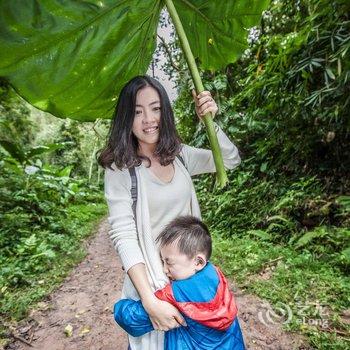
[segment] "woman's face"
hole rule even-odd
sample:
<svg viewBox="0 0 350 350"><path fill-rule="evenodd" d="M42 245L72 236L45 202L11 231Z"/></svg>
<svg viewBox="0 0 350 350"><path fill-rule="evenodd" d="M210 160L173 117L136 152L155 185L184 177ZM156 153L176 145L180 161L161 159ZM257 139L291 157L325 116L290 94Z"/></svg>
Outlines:
<svg viewBox="0 0 350 350"><path fill-rule="evenodd" d="M141 89L137 92L136 98L136 102L134 119L133 124L132 131L138 140L140 148L149 146L157 144L159 137L159 129L161 114L161 107L160 98L158 92L152 87L148 86Z"/></svg>

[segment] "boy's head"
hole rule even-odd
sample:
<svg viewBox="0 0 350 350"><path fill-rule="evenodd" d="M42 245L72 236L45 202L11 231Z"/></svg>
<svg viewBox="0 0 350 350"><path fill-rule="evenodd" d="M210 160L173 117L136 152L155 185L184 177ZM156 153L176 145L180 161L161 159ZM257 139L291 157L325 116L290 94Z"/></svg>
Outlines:
<svg viewBox="0 0 350 350"><path fill-rule="evenodd" d="M212 243L210 234L206 225L200 220L192 216L180 216L169 223L155 240L159 245L164 271L170 280L179 280L189 278L197 272L204 268L211 255L212 249Z"/></svg>

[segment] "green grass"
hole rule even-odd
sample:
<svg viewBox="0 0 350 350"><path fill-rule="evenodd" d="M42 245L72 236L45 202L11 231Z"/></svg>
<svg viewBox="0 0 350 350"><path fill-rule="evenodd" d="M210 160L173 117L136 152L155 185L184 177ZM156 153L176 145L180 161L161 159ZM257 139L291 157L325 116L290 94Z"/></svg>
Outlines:
<svg viewBox="0 0 350 350"><path fill-rule="evenodd" d="M4 287L0 288L0 295L1 299L0 310L0 314L4 322L15 322L27 316L29 309L59 286L72 269L77 264L85 257L87 252L82 245L82 241L96 231L97 226L100 220L107 212L106 203L101 199L100 203L77 204L67 207L67 217L60 223L69 228L69 234L55 234L48 232L41 232L37 235L46 242L47 246L55 252L55 256L50 258L45 267L40 266L29 274L25 284L19 287ZM8 267L14 269L22 266L16 266L16 256L12 259L7 261ZM6 338L6 328L3 324L0 328L0 338ZM25 261L21 263L25 269Z"/></svg>
<svg viewBox="0 0 350 350"><path fill-rule="evenodd" d="M292 317L290 321L283 324L286 330L292 330L306 335L311 345L319 349L349 349L350 327L341 320L341 312L349 308L350 294L350 279L339 270L322 261L306 250L302 251L297 251L288 246L278 245L258 239L254 239L249 236L233 237L229 239L223 239L218 232L213 232L214 250L213 262L222 268L226 275L234 279L240 287L268 301L275 307L275 311L288 305L292 312ZM258 272L264 272L269 278L261 278Z"/></svg>

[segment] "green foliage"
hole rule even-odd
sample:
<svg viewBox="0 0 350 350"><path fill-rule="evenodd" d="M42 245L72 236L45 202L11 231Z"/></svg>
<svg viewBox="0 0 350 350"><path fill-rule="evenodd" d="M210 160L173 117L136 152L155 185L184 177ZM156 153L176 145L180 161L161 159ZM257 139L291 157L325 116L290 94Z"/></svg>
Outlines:
<svg viewBox="0 0 350 350"><path fill-rule="evenodd" d="M82 165L85 160L85 156L82 150L82 142L81 144L82 133L78 122L69 120L65 123L63 123L58 131L58 140L63 143L67 145L67 147L57 150L51 158L52 163L62 167L69 163L74 170L72 174L73 175L87 176L87 172Z"/></svg>
<svg viewBox="0 0 350 350"><path fill-rule="evenodd" d="M0 29L0 49L1 54L0 75L6 76L19 94L36 107L49 112L59 117L77 119L88 121L100 118L110 118L114 104L121 87L132 77L146 70L150 62L155 44L155 36L161 5L160 1L117 1L113 0L97 1L67 1L63 7L59 1L46 0L33 4L27 4L20 1L1 3ZM25 45L18 45L18 42L25 42Z"/></svg>
<svg viewBox="0 0 350 350"><path fill-rule="evenodd" d="M262 27L252 30L250 38L250 48L236 64L230 65L223 71L204 72L203 77L206 82L206 88L212 91L218 102L221 112L219 119L225 129L239 145L242 157L245 162L249 162L254 173L269 177L281 172L287 176L302 175L316 175L323 178L330 190L344 192L349 186L345 173L350 168L349 139L350 131L349 116L350 53L349 48L350 43L348 33L350 29L347 6L343 1L328 2L317 0L312 0L295 3L281 0L274 2L263 17ZM189 102L189 79L180 71L180 97L176 104L176 111L180 122L183 139L202 146L205 139L199 138L194 125L197 119L188 117L193 115L193 104ZM330 69L333 73L334 79L329 76ZM182 68L180 59L178 65Z"/></svg>
<svg viewBox="0 0 350 350"><path fill-rule="evenodd" d="M322 0L303 1L298 5L285 1L277 1L265 15L260 36L253 41L246 59L241 61L239 75L235 66L229 67L229 83L234 96L228 100L228 111L231 105L236 115L245 117L236 119L240 131L243 149L247 157L254 156L256 164L263 173L270 174L280 170L287 174L300 173L315 173L319 176L331 176L332 180L339 182L339 177L344 178L345 171L350 168L349 139L350 126L348 117L349 107L350 62L349 39L350 22L347 16L346 5L342 0L328 3ZM227 113L224 123L230 121Z"/></svg>
<svg viewBox="0 0 350 350"><path fill-rule="evenodd" d="M14 276L11 268L3 269L1 275L3 279L1 284L14 286L18 287L26 283L25 275L27 270L31 273L35 270L40 271L47 268L44 263L54 257L54 253L48 244L38 237L43 234L69 235L72 231L63 223L67 217L67 206L78 203L94 202L101 199L98 188L86 185L84 180L73 179L69 177L70 168L56 169L45 164L41 168L37 165L33 173L19 175L2 166L2 176L0 180L0 218L2 225L0 240L0 247L4 264L9 257L16 259L16 263L22 266L20 275L16 272Z"/></svg>
<svg viewBox="0 0 350 350"><path fill-rule="evenodd" d="M39 281L48 280L53 273L57 278L64 276L67 271L61 270L65 265L70 266L81 256L81 251L77 250L79 242L83 236L90 232L89 223L105 213L105 207L100 188L88 184L86 179L69 177L73 166L67 166L63 168L43 163L35 153L35 162L30 162L30 158L24 159L23 163L17 162L9 156L5 157L0 163L1 170L0 185L0 220L2 224L0 234L0 291L2 302L0 306L0 313L3 318L7 319L11 317L19 318L24 316L29 307L28 302L36 301L51 290L38 285ZM39 150L47 151L46 147Z"/></svg>
<svg viewBox="0 0 350 350"><path fill-rule="evenodd" d="M268 182L252 176L252 172L241 171L230 175L230 188L223 193L219 192L208 194L211 179L198 181L196 185L203 215L206 222L224 237L246 237L250 240L262 241L275 244L283 244L294 248L302 254L307 251L313 253L322 261L338 268L346 274L350 269L349 249L350 245L350 236L348 226L349 216L338 203L338 197L328 197L320 183L316 178L303 178L298 181L291 182L284 177L276 178Z"/></svg>
<svg viewBox="0 0 350 350"><path fill-rule="evenodd" d="M98 120L93 123L81 123L77 121L67 119L69 120L60 120L60 124L55 133L55 141L64 144L66 147L58 149L47 157L47 161L58 166L63 167L69 164L72 168L71 176L77 176L88 177L90 183L93 180L98 183L101 174L101 170L98 166L96 160L96 152L103 147L106 139L110 121L104 120ZM47 119L47 115L40 119Z"/></svg>
<svg viewBox="0 0 350 350"><path fill-rule="evenodd" d="M24 317L32 305L50 293L64 278L75 265L85 256L86 252L81 244L82 239L94 232L99 219L106 213L106 207L102 195L96 195L94 201L82 204L72 204L66 208L64 217L60 218L58 212L52 220L56 219L57 226L56 230L47 230L40 228L26 232L23 228L15 246L13 241L5 247L1 247L0 263L1 267L0 272L0 317L4 320L18 320ZM23 215L15 218L21 221L21 225L32 224L22 220ZM29 231L30 226L23 226ZM5 330L0 328L0 333Z"/></svg>
<svg viewBox="0 0 350 350"><path fill-rule="evenodd" d="M0 223L0 316L3 322L24 317L32 304L51 292L75 264L85 255L80 245L81 240L91 232L96 222L107 211L100 187L88 183L88 178L74 176L73 171L79 173L90 159L81 164L69 162L70 144L57 134L52 137L52 141L63 141L58 143L45 140L46 145L37 145L35 132L42 129L42 125L33 118L33 113L23 101L16 96L6 83L1 82L0 107ZM66 164L55 164L49 159L55 156L55 152L65 150ZM83 141L77 141L74 150L78 148L82 156L86 154ZM2 323L0 329L0 337L6 332Z"/></svg>
<svg viewBox="0 0 350 350"><path fill-rule="evenodd" d="M135 75L144 74L149 66L156 43L156 32L161 10L165 3L159 0L129 1L114 0L94 1L66 1L64 6L57 0L42 0L34 5L18 1L0 3L0 75L6 77L20 95L36 107L49 112L59 117L90 121L100 118L111 118L115 102L122 86ZM247 28L256 24L268 2L264 0L225 2L221 1L187 1L173 0L185 28L191 47L205 68L218 68L236 60L246 47Z"/></svg>
<svg viewBox="0 0 350 350"><path fill-rule="evenodd" d="M275 0L264 14L261 25L251 30L249 48L239 61L222 70L202 72L205 87L213 93L221 112L215 119L238 147L242 160L241 165L229 174L229 186L223 191L213 191L212 176L203 176L195 180L203 217L214 233L215 248L214 260L236 279L240 285L269 300L275 305L280 302L291 305L294 314L298 313L299 303L311 304L318 300L332 311L326 328L293 322L286 327L307 334L312 345L320 349L346 349L346 339L349 329L341 314L349 308L350 233L349 176L350 162L349 145L350 37L349 4L344 1L307 0L295 2ZM184 63L177 50L173 50L172 63L165 68L176 78L179 95L175 107L179 130L184 142L199 147L209 147L202 126L198 123L190 93L191 81L184 69ZM306 313L306 320L312 319L312 311ZM168 47L176 47L176 41Z"/></svg>
<svg viewBox="0 0 350 350"><path fill-rule="evenodd" d="M252 1L213 1L199 0L180 1L172 0L178 13L186 34L188 37L191 49L195 57L199 59L200 65L203 69L212 70L218 69L236 61L241 55L247 47L246 39L248 34L247 28L250 28L259 23L262 11L266 8L269 2L268 0Z"/></svg>
<svg viewBox="0 0 350 350"><path fill-rule="evenodd" d="M3 148L10 156L9 158L5 157L4 162L8 164L17 164L23 166L30 164L32 164L35 159L42 154L52 152L56 150L65 146L63 143L59 144L59 143L36 146L26 149L22 149L20 145L10 141L0 139L0 144ZM20 169L17 170L20 171Z"/></svg>
<svg viewBox="0 0 350 350"><path fill-rule="evenodd" d="M283 311L287 311L285 305L291 309L292 315L291 319L283 324L286 329L307 335L311 345L318 349L347 349L347 338L337 335L336 331L346 335L350 330L341 312L348 309L349 302L350 282L349 277L344 275L340 270L332 266L331 262L320 259L319 255L306 250L302 254L294 248L270 242L264 233L256 235L254 231L247 235L237 236L233 238L223 238L222 233L214 228L212 232L214 244L214 252L213 261L224 269L225 273L234 279L243 290L256 294L278 307L283 306ZM279 318L278 323L283 323Z"/></svg>
<svg viewBox="0 0 350 350"><path fill-rule="evenodd" d="M224 71L202 72L206 87L213 92L221 111L217 121L238 147L243 161L239 168L230 176L230 185L224 193L215 192L213 196L208 196L212 181L208 176L197 183L203 211L209 223L214 225L227 236L247 232L265 232L271 241L293 244L305 234L322 226L341 227L334 236L336 243L330 245L328 252L340 253L348 244L344 229L349 223L349 212L345 209L343 196L350 188L346 170L350 168L349 141L348 95L350 70L348 45L349 41L348 31L349 27L345 3L339 0L331 4L318 0L312 0L295 3L275 0L263 16L262 26L251 31L249 49L238 63L228 66ZM178 84L180 94L174 106L181 135L185 142L200 147L209 147L202 126L198 127L189 90L191 86L190 79L180 70ZM340 68L332 81L326 78L327 68L335 63ZM313 93L322 90L323 98L316 103L308 103ZM307 57L311 63L302 67L309 73L304 75L299 68ZM321 245L325 243L317 239L315 232L315 239L309 240L310 244ZM181 68L184 62L175 55L177 65ZM320 60L314 62L313 57L322 58L322 65Z"/></svg>
<svg viewBox="0 0 350 350"><path fill-rule="evenodd" d="M19 99L18 97L5 81L6 80L0 79L0 139L22 144L29 144L33 142L37 128L31 120L30 117L30 112L23 100Z"/></svg>

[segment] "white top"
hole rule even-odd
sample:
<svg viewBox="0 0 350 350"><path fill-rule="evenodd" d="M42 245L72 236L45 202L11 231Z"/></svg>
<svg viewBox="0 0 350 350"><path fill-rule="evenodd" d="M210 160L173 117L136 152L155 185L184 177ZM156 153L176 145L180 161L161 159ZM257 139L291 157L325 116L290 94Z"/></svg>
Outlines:
<svg viewBox="0 0 350 350"><path fill-rule="evenodd" d="M145 263L148 278L154 291L164 287L168 280L163 271L159 254L153 238L147 190L147 178L142 174L142 165L135 168L138 185L136 215L137 231L132 207L131 188L131 179L128 169L119 170L114 165L113 170L105 169L105 194L109 209L109 216L108 220L112 227L109 233L115 248L119 255L126 272L133 266L139 263ZM176 158L174 162L190 184L191 190L191 214L200 218L200 211L198 202L190 176L205 173L215 172L215 166L211 150L195 148L184 144L180 153L187 168ZM214 123L224 163L226 169L232 169L239 165L241 161L237 147L232 143L218 126ZM130 345L132 350L164 350L164 333L160 331L153 331L136 338L129 336ZM126 273L121 297L139 300L139 296L127 274ZM162 194L165 198L167 194ZM163 190L167 191L166 186Z"/></svg>
<svg viewBox="0 0 350 350"><path fill-rule="evenodd" d="M182 215L191 215L191 183L182 171L176 162L174 164L174 174L172 180L169 182L164 182L155 175L150 168L148 168L144 165L140 167L140 172L144 179L145 186L148 203L150 217L150 221L153 239L156 239L157 237L167 224L175 218Z"/></svg>

